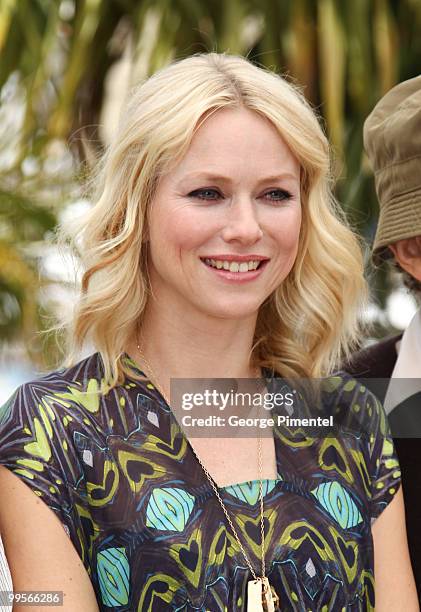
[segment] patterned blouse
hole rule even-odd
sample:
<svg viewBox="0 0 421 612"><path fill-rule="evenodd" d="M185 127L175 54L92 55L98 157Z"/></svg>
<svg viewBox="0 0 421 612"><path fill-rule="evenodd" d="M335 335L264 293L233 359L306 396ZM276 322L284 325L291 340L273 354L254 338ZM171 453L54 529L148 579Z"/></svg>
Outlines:
<svg viewBox="0 0 421 612"><path fill-rule="evenodd" d="M129 379L106 395L86 394L97 389L102 376L102 360L97 352L70 368L56 371L19 387L7 403L0 408L0 462L20 477L57 514L91 578L100 611L243 611L247 605L247 583L252 577L222 509L173 412L153 384ZM263 481L266 573L280 598L282 610L309 612L373 610L375 603L373 546L371 524L393 497L400 485L399 467L381 404L368 390L344 372L326 379L323 402L358 417L363 434L331 437L286 437L280 427L273 426L278 478ZM261 571L259 480L219 488L220 493L257 574Z"/></svg>

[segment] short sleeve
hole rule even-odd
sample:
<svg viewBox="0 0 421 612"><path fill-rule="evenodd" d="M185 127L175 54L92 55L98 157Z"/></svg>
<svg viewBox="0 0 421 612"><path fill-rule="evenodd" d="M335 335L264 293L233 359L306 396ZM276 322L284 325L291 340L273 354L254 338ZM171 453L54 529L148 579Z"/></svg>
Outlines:
<svg viewBox="0 0 421 612"><path fill-rule="evenodd" d="M69 493L66 470L62 460L64 448L67 444L65 438L61 438L57 425L57 419L48 402L44 397L40 387L35 382L25 384L19 387L4 405L0 407L0 463L15 474L41 499L50 507L61 522L67 534L74 541L76 537L73 516L73 509Z"/></svg>
<svg viewBox="0 0 421 612"><path fill-rule="evenodd" d="M368 392L367 397L366 409L371 415L369 437L371 493L371 522L375 520L392 500L399 489L401 482L401 473L398 459L385 412L381 403L372 393Z"/></svg>

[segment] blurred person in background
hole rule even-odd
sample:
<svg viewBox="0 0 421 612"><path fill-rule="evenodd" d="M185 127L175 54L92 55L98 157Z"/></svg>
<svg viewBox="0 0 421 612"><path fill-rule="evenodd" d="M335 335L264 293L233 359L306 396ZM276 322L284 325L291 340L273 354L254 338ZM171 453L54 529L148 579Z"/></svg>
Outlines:
<svg viewBox="0 0 421 612"><path fill-rule="evenodd" d="M331 192L329 144L312 110L298 89L281 77L240 57L207 53L179 61L155 74L135 90L122 115L119 129L101 164L96 197L76 239L85 267L80 298L69 330L66 366L21 386L0 411L0 526L16 589L65 590L65 610L210 610L214 612L253 610L283 610L400 609L419 611L408 552L398 464L381 405L370 392L347 374L332 377L322 399L353 416L358 396L358 417L367 436L309 437L303 442L301 433L285 435L275 426L263 440L250 438L187 437L176 421L169 399L171 378L273 378L320 378L335 372L342 352L349 353L359 335L359 314L366 295L361 248ZM97 351L80 361L80 351L89 339Z"/></svg>
<svg viewBox="0 0 421 612"><path fill-rule="evenodd" d="M421 296L421 75L396 85L377 104L364 124L364 146L373 168L380 209L380 214L373 249L373 260L377 265L389 259L400 272L404 283L419 303ZM421 307L416 313L405 332L383 340L356 353L345 369L356 377L367 378L366 383L384 404L394 438L402 473L402 485L404 491L409 548L419 596L421 600Z"/></svg>

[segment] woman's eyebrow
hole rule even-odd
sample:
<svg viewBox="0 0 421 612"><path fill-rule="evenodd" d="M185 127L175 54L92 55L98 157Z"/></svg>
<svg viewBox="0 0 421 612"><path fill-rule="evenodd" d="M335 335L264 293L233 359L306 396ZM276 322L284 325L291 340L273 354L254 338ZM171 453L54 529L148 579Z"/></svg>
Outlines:
<svg viewBox="0 0 421 612"><path fill-rule="evenodd" d="M300 174L289 172L286 172L288 171L277 174L271 175L264 177L258 181L259 185L261 183L265 183L276 182L284 180L290 180L299 181L300 179Z"/></svg>
<svg viewBox="0 0 421 612"><path fill-rule="evenodd" d="M233 181L232 177L222 175L222 174L202 171L185 174L180 180L180 184L190 180L196 180L215 181L223 183L232 183ZM284 180L291 180L295 181L300 180L300 176L301 175L286 171L277 174L265 176L256 181L258 185L265 183L278 182Z"/></svg>

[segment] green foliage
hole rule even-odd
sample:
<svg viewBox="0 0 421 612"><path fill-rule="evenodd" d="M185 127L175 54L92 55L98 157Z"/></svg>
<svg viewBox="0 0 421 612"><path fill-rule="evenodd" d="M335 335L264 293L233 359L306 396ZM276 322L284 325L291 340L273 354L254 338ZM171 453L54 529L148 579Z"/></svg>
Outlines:
<svg viewBox="0 0 421 612"><path fill-rule="evenodd" d="M82 155L81 136L101 148L101 134L98 129L106 96L106 84L110 69L124 56L130 58L130 83L144 78L173 59L202 51L223 51L246 55L258 63L281 72L302 85L307 96L320 113L337 158L336 169L339 178L337 193L356 228L369 242L374 234L377 207L371 173L363 153L362 132L363 121L379 98L396 83L419 73L421 53L421 3L416 0L182 0L3 0L0 4L0 89L16 74L23 93L24 116L14 148L14 164L0 168L0 213L1 263L9 262L0 274L0 337L7 338L32 327L23 322L30 319L35 326L36 316L24 314L41 310L36 297L39 280L21 247L41 239L55 224L55 210L63 205L63 192L58 197L54 187L58 179L42 170L52 142L70 139L77 154ZM38 182L29 184L21 165L29 156L39 160L41 170ZM387 290L387 274L373 277L378 299L383 303ZM0 152L11 145L6 131L0 135ZM50 187L54 193L42 207L39 203ZM70 184L70 176L61 180Z"/></svg>

